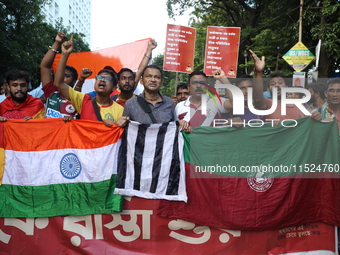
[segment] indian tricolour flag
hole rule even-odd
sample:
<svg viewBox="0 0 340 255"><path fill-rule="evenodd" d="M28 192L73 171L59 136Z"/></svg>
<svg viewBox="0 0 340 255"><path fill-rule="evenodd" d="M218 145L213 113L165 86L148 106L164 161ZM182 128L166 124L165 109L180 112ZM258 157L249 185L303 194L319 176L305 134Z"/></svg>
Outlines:
<svg viewBox="0 0 340 255"><path fill-rule="evenodd" d="M0 187L0 217L49 217L61 215L82 215L104 213L111 213L121 211L122 205L122 196L113 194L116 176L118 150L123 129L117 126L107 127L101 122L77 120L65 123L60 119L41 119L28 121L18 120L9 120L4 125L4 144L5 162L2 183Z"/></svg>

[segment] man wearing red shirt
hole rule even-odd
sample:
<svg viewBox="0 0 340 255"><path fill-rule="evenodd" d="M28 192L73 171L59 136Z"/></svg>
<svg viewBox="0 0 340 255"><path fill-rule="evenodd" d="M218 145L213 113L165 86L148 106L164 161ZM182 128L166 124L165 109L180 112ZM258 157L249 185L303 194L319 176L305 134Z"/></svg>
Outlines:
<svg viewBox="0 0 340 255"><path fill-rule="evenodd" d="M8 85L9 96L0 104L0 121L5 121L9 119L22 119L27 120L32 118L34 119L41 118L45 118L45 109L43 104L40 99L34 97L28 94L29 75L23 71L13 70L6 73L5 77Z"/></svg>

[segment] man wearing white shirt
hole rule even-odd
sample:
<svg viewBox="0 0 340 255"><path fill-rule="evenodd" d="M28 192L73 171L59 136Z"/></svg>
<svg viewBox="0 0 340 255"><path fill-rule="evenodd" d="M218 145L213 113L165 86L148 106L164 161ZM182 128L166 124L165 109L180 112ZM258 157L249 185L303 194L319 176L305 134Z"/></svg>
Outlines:
<svg viewBox="0 0 340 255"><path fill-rule="evenodd" d="M206 96L206 113L202 112L202 95L207 93L204 91L207 90L207 78L205 73L201 71L196 70L189 75L189 85L190 96L186 100L181 102L176 105L175 111L177 116L179 120L184 120L188 122L191 127L204 126L212 126L213 120L217 118L221 118L221 113L228 113L228 100L221 97L222 105L215 95L214 99L207 95Z"/></svg>

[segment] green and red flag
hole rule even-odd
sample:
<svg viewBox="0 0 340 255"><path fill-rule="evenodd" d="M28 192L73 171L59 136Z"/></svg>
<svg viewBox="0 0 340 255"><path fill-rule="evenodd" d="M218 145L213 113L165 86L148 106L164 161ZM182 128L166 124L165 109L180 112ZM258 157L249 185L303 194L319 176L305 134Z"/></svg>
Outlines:
<svg viewBox="0 0 340 255"><path fill-rule="evenodd" d="M297 124L295 127L272 127L270 123L265 124L261 127L223 128L197 127L191 135L185 135L186 184L188 199L188 203L162 201L159 210L159 215L163 217L177 218L203 225L227 229L250 230L266 230L314 222L322 222L338 226L340 222L340 205L339 152L339 144L337 123L314 122L307 117L295 120Z"/></svg>

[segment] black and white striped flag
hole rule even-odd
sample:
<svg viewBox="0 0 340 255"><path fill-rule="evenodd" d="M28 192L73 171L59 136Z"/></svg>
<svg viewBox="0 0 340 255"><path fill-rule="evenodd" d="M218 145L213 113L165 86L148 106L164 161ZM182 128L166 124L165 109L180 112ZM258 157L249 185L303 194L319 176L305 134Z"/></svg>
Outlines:
<svg viewBox="0 0 340 255"><path fill-rule="evenodd" d="M178 127L175 122L146 125L131 121L125 129L118 155L117 178L115 193L128 196L135 196L152 199L163 199L181 201L187 201L185 185L185 171L183 150L184 142L181 132L178 131Z"/></svg>

